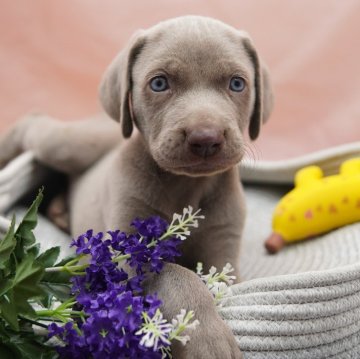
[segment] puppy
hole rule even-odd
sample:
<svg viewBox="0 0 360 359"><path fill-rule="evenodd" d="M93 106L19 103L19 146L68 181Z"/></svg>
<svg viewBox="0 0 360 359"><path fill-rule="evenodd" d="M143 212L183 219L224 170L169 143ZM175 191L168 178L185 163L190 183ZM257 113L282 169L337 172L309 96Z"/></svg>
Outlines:
<svg viewBox="0 0 360 359"><path fill-rule="evenodd" d="M75 236L90 228L99 231L117 228L128 231L130 221L136 217L145 217L156 214L168 219L188 205L201 209L206 218L201 225L182 246L183 254L178 263L166 265L162 273L149 279L146 286L149 292L157 292L164 301L163 312L168 319L174 316L183 308L194 310L201 324L192 334L191 340L185 347L173 345L174 358L240 358L241 354L231 332L216 312L211 295L193 272L197 262L202 262L206 270L213 265L220 269L228 262L234 266L238 277L240 241L245 215L243 196L237 166L245 151L245 135L247 130L252 141L258 137L261 126L269 116L272 106L272 93L268 74L247 34L214 19L189 16L165 21L149 29L137 32L108 68L100 85L100 100L107 114L121 124L122 137L118 135L115 124L101 118L77 123L64 123L45 116L27 116L0 140L0 162L5 163L21 151L32 150L40 162L68 174L71 179L69 200L71 233Z"/></svg>

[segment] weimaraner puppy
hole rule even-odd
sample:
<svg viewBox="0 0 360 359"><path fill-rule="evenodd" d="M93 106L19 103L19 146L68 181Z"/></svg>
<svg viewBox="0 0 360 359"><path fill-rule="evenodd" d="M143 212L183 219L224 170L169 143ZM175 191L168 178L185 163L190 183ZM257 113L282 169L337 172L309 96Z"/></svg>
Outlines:
<svg viewBox="0 0 360 359"><path fill-rule="evenodd" d="M250 139L255 140L272 109L272 93L267 70L263 65L248 35L214 19L192 16L167 20L147 30L138 31L105 71L100 88L100 100L107 114L121 124L122 134L117 130L115 122L107 121L102 117L75 123L57 121L47 116L27 116L0 139L0 163L4 164L20 152L26 150L32 150L40 162L68 174L71 179L69 202L71 233L75 236L90 228L101 231L118 228L128 230L132 218L156 215L169 219L188 205L201 209L205 217L200 226L182 246L183 254L177 264L167 264L161 274L150 279L147 285L149 291L157 292L164 302L163 311L166 317L173 318L182 308L194 310L201 324L191 335L191 341L185 346L173 345L174 358L241 358L241 353L231 331L221 319L214 306L212 296L193 272L197 262L202 262L205 269L213 265L220 269L228 262L234 266L238 277L240 241L245 215L243 195L237 165L242 158L246 149L245 136L248 130Z"/></svg>

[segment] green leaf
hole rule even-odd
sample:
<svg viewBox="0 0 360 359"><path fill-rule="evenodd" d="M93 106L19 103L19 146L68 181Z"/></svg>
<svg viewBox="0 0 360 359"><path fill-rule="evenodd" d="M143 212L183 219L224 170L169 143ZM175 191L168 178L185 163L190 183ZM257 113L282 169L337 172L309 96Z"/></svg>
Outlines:
<svg viewBox="0 0 360 359"><path fill-rule="evenodd" d="M74 253L70 255L69 255L62 259L54 265L57 267L63 266L67 264L71 261L75 259L75 258L79 256L75 253Z"/></svg>
<svg viewBox="0 0 360 359"><path fill-rule="evenodd" d="M31 328L24 327L25 330L18 332L13 331L13 330L7 326L6 328L0 320L0 358L3 359L53 359L59 358L59 356L54 348L46 344L47 338L46 336L42 336L35 334Z"/></svg>
<svg viewBox="0 0 360 359"><path fill-rule="evenodd" d="M26 259L21 262L16 271L16 274L14 280L14 296L19 312L20 313L32 315L33 317L34 313L30 306L26 304L28 300L35 297L39 297L44 295L43 291L39 285L44 273L44 269L35 262L32 256L28 256Z"/></svg>
<svg viewBox="0 0 360 359"><path fill-rule="evenodd" d="M16 269L16 272L14 280L15 285L31 283L37 284L40 280L41 279L44 272L44 270L39 264L34 261L34 256L30 255L20 262Z"/></svg>
<svg viewBox="0 0 360 359"><path fill-rule="evenodd" d="M5 236L1 241L0 239L0 270L6 268L6 265L16 245L15 230L15 217L13 217L11 223L10 227L7 232Z"/></svg>
<svg viewBox="0 0 360 359"><path fill-rule="evenodd" d="M59 272L46 272L43 277L43 281L51 283L61 284L59 283L68 284L71 276L72 275L65 271L61 271ZM75 254L68 256L59 262L54 265L54 267L61 267L68 263L70 261L74 259L78 255Z"/></svg>
<svg viewBox="0 0 360 359"><path fill-rule="evenodd" d="M38 257L36 258L36 262L40 264L44 267L53 267L60 253L60 247L52 247L43 253Z"/></svg>
<svg viewBox="0 0 360 359"><path fill-rule="evenodd" d="M5 281L4 279L0 285L0 297L4 295L9 289L13 288L14 284L14 283L13 279L6 279Z"/></svg>
<svg viewBox="0 0 360 359"><path fill-rule="evenodd" d="M34 310L28 302L29 299L41 296L45 294L39 285L39 283L44 273L44 269L34 261L34 257L30 254L17 266L14 278L8 279L5 286L2 289L2 295L0 298L0 316L15 330L19 330L17 319L18 314L24 314L30 317L36 318Z"/></svg>
<svg viewBox="0 0 360 359"><path fill-rule="evenodd" d="M45 294L39 300L39 304L47 308L51 305L53 296L54 296L60 300L63 300L64 296L61 291L58 292L57 290L52 288L54 284L45 281L39 285L43 290ZM53 267L60 253L60 247L52 247L46 251L36 258L36 261L45 268L49 267ZM70 286L65 284L61 286L69 287ZM67 294L65 301L69 296ZM54 286L56 286L59 284L55 284ZM43 274L46 275L46 273Z"/></svg>
<svg viewBox="0 0 360 359"><path fill-rule="evenodd" d="M3 358L2 353L5 352L9 356L9 350L12 354L11 359L54 359L59 358L59 356L55 349L45 345L42 345L33 340L24 338L17 336L8 341L7 345L0 345L0 359L10 358L11 357L5 357Z"/></svg>
<svg viewBox="0 0 360 359"><path fill-rule="evenodd" d="M19 330L19 326L17 316L18 315L14 298L13 292L14 291L10 290L4 296L0 298L0 317L1 317L9 324L11 328L17 331Z"/></svg>
<svg viewBox="0 0 360 359"><path fill-rule="evenodd" d="M71 286L68 284L57 283L41 282L40 286L48 295L52 297L53 296L55 297L62 302L63 302L69 299L71 295ZM44 306L48 306L47 304Z"/></svg>
<svg viewBox="0 0 360 359"><path fill-rule="evenodd" d="M52 248L38 257L39 245L36 241L33 231L37 224L37 212L43 197L42 189L29 209L15 232L15 220L13 219L10 227L5 237L0 243L0 359L7 359L54 359L59 357L54 349L45 344L48 338L35 335L30 324L23 319L19 320L19 315L28 318L36 318L36 314L29 302L30 299L37 299L49 294L39 285L45 273L44 266L53 266L59 254L59 248ZM61 297L61 288L54 287L50 289Z"/></svg>
<svg viewBox="0 0 360 359"><path fill-rule="evenodd" d="M19 353L20 354L19 358L26 359L50 359L59 357L54 348L50 348L45 346L42 346L32 341L25 341L20 339L11 341L14 345Z"/></svg>
<svg viewBox="0 0 360 359"><path fill-rule="evenodd" d="M36 251L36 247L32 247L36 241L33 231L37 224L37 215L39 206L43 198L43 189L41 189L38 194L36 198L26 213L23 219L16 230L15 235L17 242L15 250L16 258L19 260L23 259L28 253L29 251L34 253L34 248Z"/></svg>
<svg viewBox="0 0 360 359"><path fill-rule="evenodd" d="M31 246L27 247L26 250L27 255L31 254L32 255L35 257L37 257L39 255L40 251L40 243L36 243Z"/></svg>

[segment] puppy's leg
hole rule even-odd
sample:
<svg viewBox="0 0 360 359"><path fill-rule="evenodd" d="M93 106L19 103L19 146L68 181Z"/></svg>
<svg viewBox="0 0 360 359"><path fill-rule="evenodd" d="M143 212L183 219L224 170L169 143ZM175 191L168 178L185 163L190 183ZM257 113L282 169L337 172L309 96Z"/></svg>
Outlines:
<svg viewBox="0 0 360 359"><path fill-rule="evenodd" d="M181 247L184 255L178 258L178 262L188 268L195 270L197 263L202 262L205 274L209 272L210 267L215 266L219 272L228 262L235 270L230 274L236 276L235 282L240 282L240 257L241 239L246 212L242 190L239 179L235 178L232 185L226 185L226 181L220 181L222 185L214 189L215 194L211 196L209 201L199 204L205 215L205 220L200 222L200 226L198 230L192 232L192 237L183 243Z"/></svg>
<svg viewBox="0 0 360 359"><path fill-rule="evenodd" d="M20 153L24 151L32 151L38 161L52 168L68 174L75 174L83 171L96 161L118 143L121 139L120 132L115 123L109 120L97 118L84 121L70 122L59 121L45 115L32 114L34 115L27 115L6 133L0 136L0 168Z"/></svg>
<svg viewBox="0 0 360 359"><path fill-rule="evenodd" d="M194 310L195 314L195 318L199 320L200 324L195 330L188 333L191 339L185 346L179 343L173 344L172 349L173 357L177 359L241 359L242 355L230 329L220 317L216 309L213 298L209 291L196 274L185 268L175 264L167 264L159 275L155 275L148 279L145 288L147 292L156 293L163 301L162 311L165 317L170 320L180 313L180 309Z"/></svg>

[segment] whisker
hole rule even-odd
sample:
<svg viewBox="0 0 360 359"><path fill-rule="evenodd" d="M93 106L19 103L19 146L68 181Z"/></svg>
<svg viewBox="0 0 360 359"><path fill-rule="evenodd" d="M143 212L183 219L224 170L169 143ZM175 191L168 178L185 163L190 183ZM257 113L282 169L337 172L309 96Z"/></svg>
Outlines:
<svg viewBox="0 0 360 359"><path fill-rule="evenodd" d="M261 151L257 145L255 144L251 144L247 142L244 144L245 154L250 166L255 166L256 162L260 160L261 156Z"/></svg>

